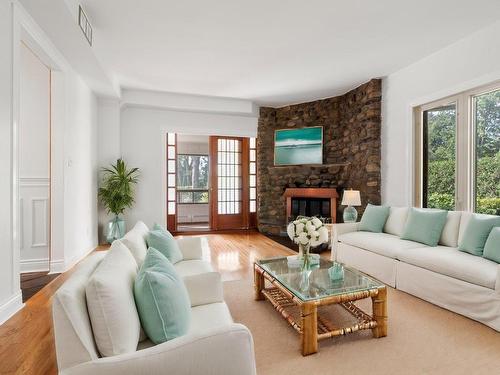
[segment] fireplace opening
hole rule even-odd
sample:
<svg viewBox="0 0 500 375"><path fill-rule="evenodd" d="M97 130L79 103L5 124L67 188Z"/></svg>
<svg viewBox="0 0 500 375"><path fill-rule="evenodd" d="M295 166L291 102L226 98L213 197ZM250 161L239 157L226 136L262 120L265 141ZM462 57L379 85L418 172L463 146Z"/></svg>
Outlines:
<svg viewBox="0 0 500 375"><path fill-rule="evenodd" d="M297 216L306 216L310 217L315 216L319 218L322 218L324 222L331 222L332 220L330 214L331 210L330 205L330 199L324 198L315 198L295 197L291 199L291 210L289 220L295 220Z"/></svg>

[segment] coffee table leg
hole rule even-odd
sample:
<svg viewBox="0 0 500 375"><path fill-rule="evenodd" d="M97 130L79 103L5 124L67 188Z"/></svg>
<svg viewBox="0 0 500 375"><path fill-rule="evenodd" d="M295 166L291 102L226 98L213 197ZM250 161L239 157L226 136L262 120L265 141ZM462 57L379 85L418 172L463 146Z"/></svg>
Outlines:
<svg viewBox="0 0 500 375"><path fill-rule="evenodd" d="M378 338L387 336L387 321L388 317L387 310L387 290L385 286L379 290L378 296L372 297L373 317L377 323L377 327L372 329L373 337Z"/></svg>
<svg viewBox="0 0 500 375"><path fill-rule="evenodd" d="M264 288L265 282L263 274L258 270L256 266L254 266L254 284L255 296L255 300L263 300L264 298L264 294L263 296L262 291Z"/></svg>
<svg viewBox="0 0 500 375"><path fill-rule="evenodd" d="M318 351L317 314L317 307L313 304L305 303L301 305L301 325L302 329L301 336L301 343L302 355L304 356L316 353Z"/></svg>

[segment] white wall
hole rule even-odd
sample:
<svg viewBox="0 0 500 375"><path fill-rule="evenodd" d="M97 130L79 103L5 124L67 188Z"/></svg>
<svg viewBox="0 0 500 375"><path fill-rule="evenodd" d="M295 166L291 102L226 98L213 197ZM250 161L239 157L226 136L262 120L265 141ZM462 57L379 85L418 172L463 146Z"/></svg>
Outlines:
<svg viewBox="0 0 500 375"><path fill-rule="evenodd" d="M6 1L0 1L0 49L2 57L0 61L0 177L0 220L0 324L22 306L19 277L19 254L13 251L14 244L13 237L13 221L15 213L12 200L13 194L13 178L12 159L13 145L12 121L14 116L13 105L12 86L13 54L12 45L13 33L12 8L10 3Z"/></svg>
<svg viewBox="0 0 500 375"><path fill-rule="evenodd" d="M63 272L97 246L97 100L91 89L72 68L36 23L17 2L1 1L0 6L0 50L2 54L0 61L0 176L0 247L0 324L22 307L20 288L19 263L18 169L18 135L20 94L20 40L33 44L32 49L42 51L51 63L52 75L52 167L51 174L52 246L51 272Z"/></svg>
<svg viewBox="0 0 500 375"><path fill-rule="evenodd" d="M64 139L64 269L67 269L97 246L97 223L98 219L97 206L98 153L97 132L97 100L94 94L77 74L66 74L65 90L66 100L66 115Z"/></svg>
<svg viewBox="0 0 500 375"><path fill-rule="evenodd" d="M120 102L118 99L98 98L98 166L99 170L104 167L108 167L111 163L115 163L117 159L121 157L120 144L120 119L121 111ZM98 231L100 243L105 243L105 238L106 224L110 218L103 206L99 202L99 222ZM101 178L101 174L99 171L99 178Z"/></svg>
<svg viewBox="0 0 500 375"><path fill-rule="evenodd" d="M140 168L140 181L137 187L136 203L133 209L125 212L128 228L138 220L143 220L149 226L155 222L165 224L165 199L164 195L165 187L165 135L167 131L185 134L256 136L257 128L257 117L219 114L211 113L185 112L169 110L126 107L121 112L121 127L120 132L122 157L132 166Z"/></svg>
<svg viewBox="0 0 500 375"><path fill-rule="evenodd" d="M24 43L20 46L19 141L19 168L20 222L20 246L21 272L49 271L49 230L50 226L49 205L49 172L50 84L50 70Z"/></svg>
<svg viewBox="0 0 500 375"><path fill-rule="evenodd" d="M387 77L383 81L382 127L382 203L392 205L412 205L413 197L413 138L412 107L438 99L500 79L500 45L499 41L500 31L500 21L467 37Z"/></svg>

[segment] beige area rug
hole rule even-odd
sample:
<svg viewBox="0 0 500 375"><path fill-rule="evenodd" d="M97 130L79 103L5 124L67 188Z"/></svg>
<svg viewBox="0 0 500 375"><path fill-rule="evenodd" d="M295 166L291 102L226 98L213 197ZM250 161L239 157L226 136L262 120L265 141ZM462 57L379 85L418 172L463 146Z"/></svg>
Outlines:
<svg viewBox="0 0 500 375"><path fill-rule="evenodd" d="M300 337L296 332L267 301L253 301L253 280L238 280L224 283L225 298L235 321L246 325L253 334L258 375L279 374L293 375L334 374L350 375L401 374L465 374L469 375L484 374L500 374L500 333L481 324L443 309L400 291L389 289L388 299L389 329L387 338L373 339L370 331L366 330L320 342L318 354L303 357L299 351ZM370 300L363 300L358 304L371 313ZM331 314L339 314L336 310Z"/></svg>

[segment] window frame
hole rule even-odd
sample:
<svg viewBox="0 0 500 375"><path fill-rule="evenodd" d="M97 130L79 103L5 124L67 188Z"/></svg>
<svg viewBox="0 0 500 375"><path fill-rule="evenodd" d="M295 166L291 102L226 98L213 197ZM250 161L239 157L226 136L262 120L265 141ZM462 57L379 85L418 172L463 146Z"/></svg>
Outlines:
<svg viewBox="0 0 500 375"><path fill-rule="evenodd" d="M453 104L456 104L455 166L456 170L455 181L455 210L475 212L476 206L476 131L474 97L494 91L500 90L500 80L455 94L444 98L413 107L414 138L413 167L414 192L413 203L415 207L423 207L424 189L424 160L424 112Z"/></svg>

